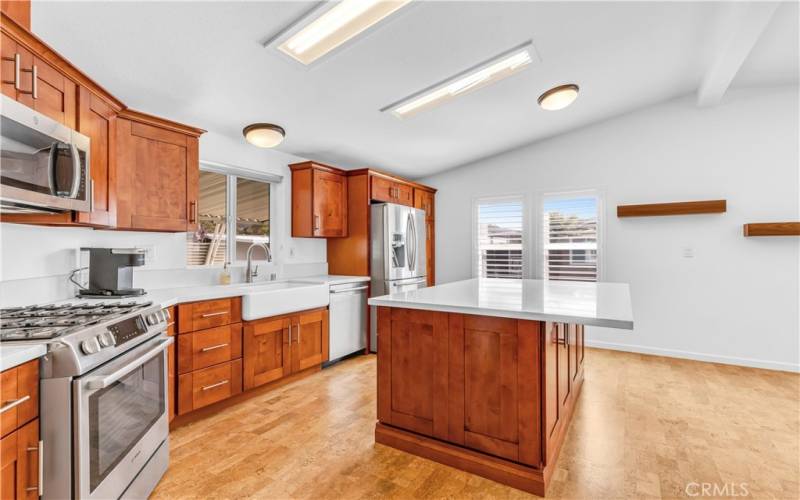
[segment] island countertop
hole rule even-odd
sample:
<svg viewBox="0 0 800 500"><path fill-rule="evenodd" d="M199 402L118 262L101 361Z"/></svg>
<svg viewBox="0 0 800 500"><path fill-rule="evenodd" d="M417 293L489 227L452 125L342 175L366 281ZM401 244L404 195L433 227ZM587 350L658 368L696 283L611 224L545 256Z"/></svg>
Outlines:
<svg viewBox="0 0 800 500"><path fill-rule="evenodd" d="M368 303L372 306L381 306L521 319L559 322L625 329L633 329L633 321L629 285L625 283L560 281L525 279L470 279L400 293L370 298Z"/></svg>

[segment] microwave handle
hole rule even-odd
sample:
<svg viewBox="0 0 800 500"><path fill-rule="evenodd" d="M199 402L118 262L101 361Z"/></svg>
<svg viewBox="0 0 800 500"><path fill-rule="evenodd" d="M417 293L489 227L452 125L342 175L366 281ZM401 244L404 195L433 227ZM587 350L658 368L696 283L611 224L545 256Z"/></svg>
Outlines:
<svg viewBox="0 0 800 500"><path fill-rule="evenodd" d="M55 169L58 150L58 142L54 142L49 148L48 167L48 181L51 195L57 196L56 183L56 169Z"/></svg>
<svg viewBox="0 0 800 500"><path fill-rule="evenodd" d="M69 144L73 165L73 181L71 190L69 196L69 198L73 199L77 197L79 192L82 178L82 167L78 148L73 143Z"/></svg>

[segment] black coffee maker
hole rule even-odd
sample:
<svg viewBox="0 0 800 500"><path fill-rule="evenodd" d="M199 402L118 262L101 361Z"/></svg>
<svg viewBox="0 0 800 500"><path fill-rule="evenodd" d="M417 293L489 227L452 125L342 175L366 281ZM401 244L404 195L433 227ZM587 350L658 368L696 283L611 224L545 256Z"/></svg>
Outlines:
<svg viewBox="0 0 800 500"><path fill-rule="evenodd" d="M133 282L133 268L144 265L145 261L145 250L136 248L80 248L89 253L89 286L80 290L79 295L83 297L127 297L144 295L145 291L140 288L132 288Z"/></svg>

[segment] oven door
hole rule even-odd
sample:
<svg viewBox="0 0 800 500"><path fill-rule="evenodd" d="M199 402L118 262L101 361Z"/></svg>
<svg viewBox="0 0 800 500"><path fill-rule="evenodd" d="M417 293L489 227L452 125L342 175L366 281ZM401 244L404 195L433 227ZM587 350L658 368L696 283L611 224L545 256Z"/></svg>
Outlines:
<svg viewBox="0 0 800 500"><path fill-rule="evenodd" d="M83 499L119 498L160 445L168 438L168 401L167 346L173 342L173 338L159 336L95 370L73 381L74 413L74 477L75 497Z"/></svg>
<svg viewBox="0 0 800 500"><path fill-rule="evenodd" d="M87 211L91 210L90 151L90 139L83 135L3 95L0 119L0 210L4 213L55 212L68 210Z"/></svg>

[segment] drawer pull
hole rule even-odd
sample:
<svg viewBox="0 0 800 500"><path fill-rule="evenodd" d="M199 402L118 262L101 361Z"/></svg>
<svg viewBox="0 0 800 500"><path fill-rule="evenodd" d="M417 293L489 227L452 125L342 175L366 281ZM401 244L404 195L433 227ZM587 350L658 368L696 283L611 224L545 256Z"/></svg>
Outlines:
<svg viewBox="0 0 800 500"><path fill-rule="evenodd" d="M175 322L173 321L168 323L167 323L166 327L169 328L173 326L174 326Z"/></svg>
<svg viewBox="0 0 800 500"><path fill-rule="evenodd" d="M0 408L0 413L3 413L25 402L30 399L30 395L25 395L25 396L16 400L12 400Z"/></svg>
<svg viewBox="0 0 800 500"><path fill-rule="evenodd" d="M206 352L218 349L229 345L229 343L222 343L224 344L220 344L207 347L201 348L200 352Z"/></svg>
<svg viewBox="0 0 800 500"><path fill-rule="evenodd" d="M39 496L43 496L43 442L41 439L38 443L38 446L34 447L27 447L26 451L29 453L38 452L38 482L37 486L30 487L26 487L26 491L37 491Z"/></svg>
<svg viewBox="0 0 800 500"><path fill-rule="evenodd" d="M206 318L224 315L230 313L227 311L219 311L221 312L217 312L202 314L201 318Z"/></svg>
<svg viewBox="0 0 800 500"><path fill-rule="evenodd" d="M200 389L203 391L209 390L226 384L230 382L227 379L220 382L206 386L204 386Z"/></svg>

